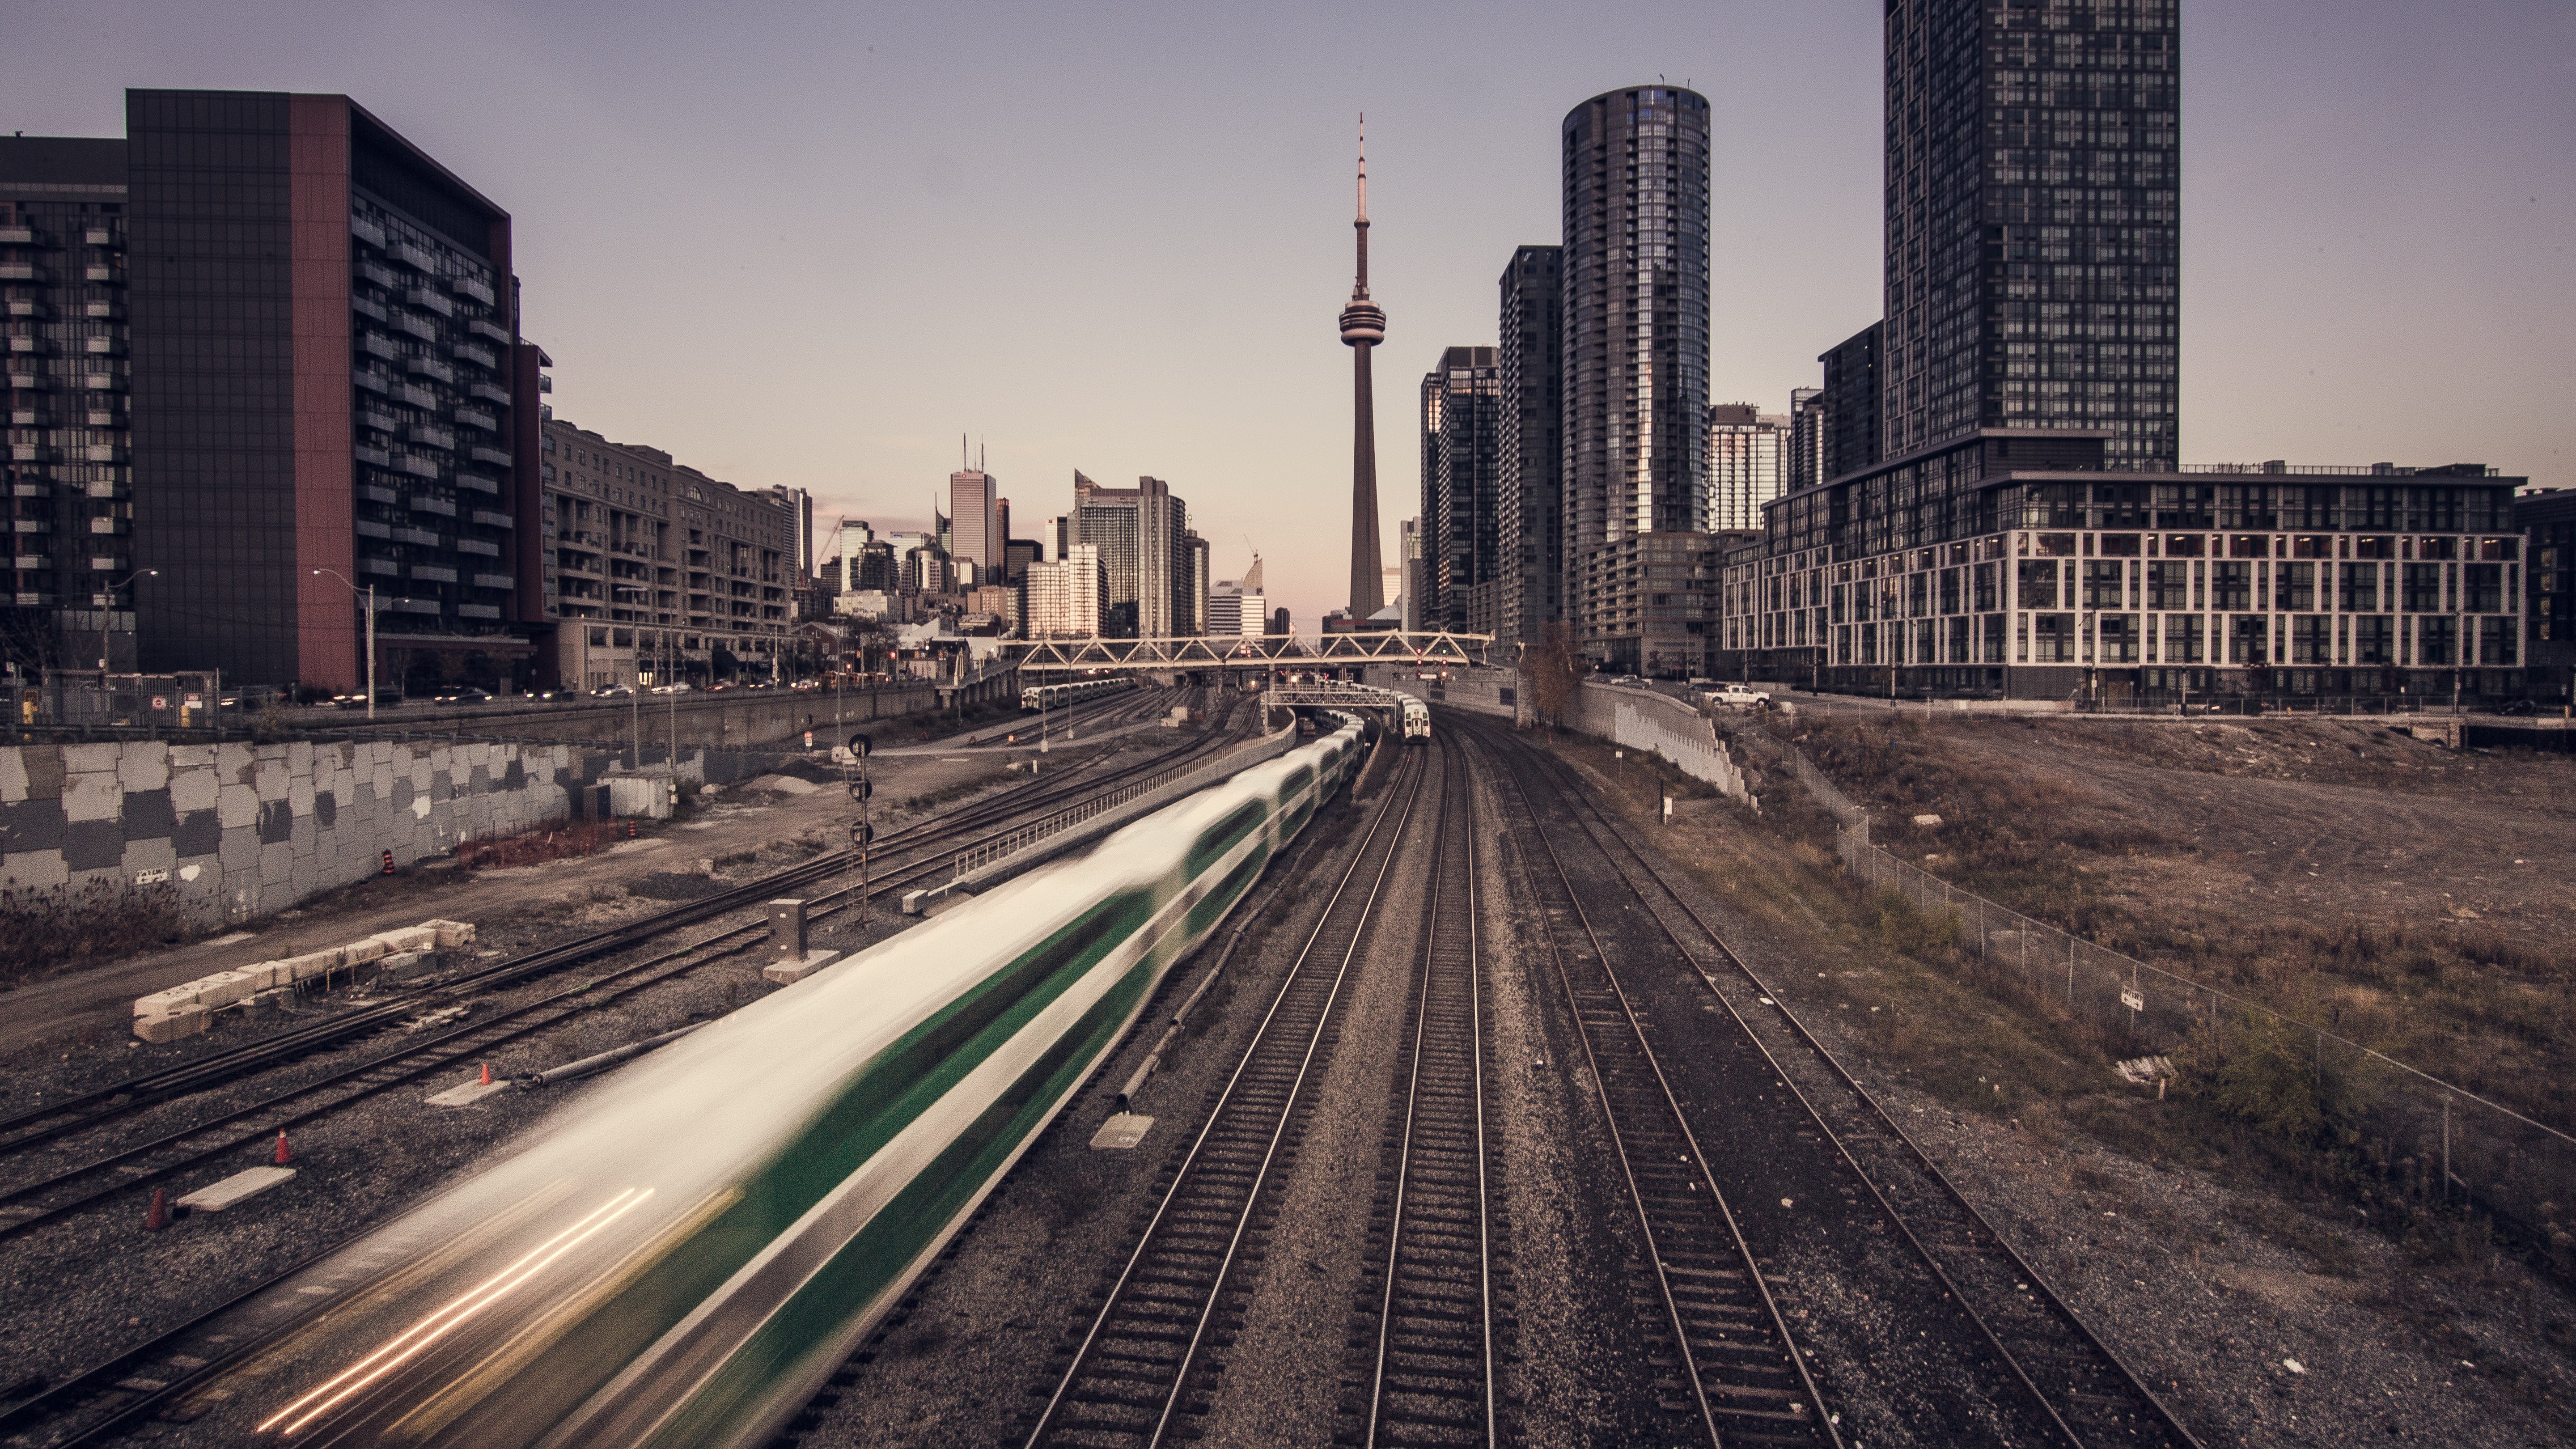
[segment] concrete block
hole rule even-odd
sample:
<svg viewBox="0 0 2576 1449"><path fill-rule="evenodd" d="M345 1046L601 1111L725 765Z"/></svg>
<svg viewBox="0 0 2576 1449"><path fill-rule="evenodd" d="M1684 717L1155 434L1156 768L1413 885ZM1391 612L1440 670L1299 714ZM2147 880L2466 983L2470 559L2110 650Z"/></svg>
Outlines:
<svg viewBox="0 0 2576 1449"><path fill-rule="evenodd" d="M36 797L13 803L0 803L0 847L12 856L30 851L59 848L64 840L66 825L59 798Z"/></svg>
<svg viewBox="0 0 2576 1449"><path fill-rule="evenodd" d="M216 806L219 792L219 781L211 765L181 767L173 770L168 789L174 811L183 814L194 811L211 809Z"/></svg>
<svg viewBox="0 0 2576 1449"><path fill-rule="evenodd" d="M215 764L216 746L209 744L170 744L168 748L168 763L172 770L211 768Z"/></svg>
<svg viewBox="0 0 2576 1449"><path fill-rule="evenodd" d="M112 775L116 772L118 759L123 746L117 743L68 745L61 747L64 767L68 774L102 773Z"/></svg>
<svg viewBox="0 0 2576 1449"><path fill-rule="evenodd" d="M8 883L20 888L39 889L61 886L68 883L70 873L61 848L55 847L50 849L11 850L6 858L6 878Z"/></svg>
<svg viewBox="0 0 2576 1449"><path fill-rule="evenodd" d="M227 827L223 829L217 852L220 863L228 874L255 872L260 868L262 846L255 826L246 825L239 827Z"/></svg>
<svg viewBox="0 0 2576 1449"><path fill-rule="evenodd" d="M789 960L773 960L763 968L764 979L781 985L792 985L840 959L843 953L836 950L819 949L809 951L800 958Z"/></svg>
<svg viewBox="0 0 2576 1449"><path fill-rule="evenodd" d="M232 1004L260 990L268 989L271 983L264 980L255 982L248 972L226 971L212 974L189 984L196 991L196 1004L209 1010Z"/></svg>
<svg viewBox="0 0 2576 1449"><path fill-rule="evenodd" d="M210 1014L203 1009L188 1007L167 1015L135 1019L133 1030L135 1035L146 1042L166 1043L205 1032L209 1027Z"/></svg>
<svg viewBox="0 0 2576 1449"><path fill-rule="evenodd" d="M434 919L423 923L422 929L430 930L437 946L447 949L455 949L472 945L476 937L476 928L473 924L441 919Z"/></svg>
<svg viewBox="0 0 2576 1449"><path fill-rule="evenodd" d="M253 994L291 986L296 981L293 973L284 960L270 960L237 969L253 986Z"/></svg>
<svg viewBox="0 0 2576 1449"><path fill-rule="evenodd" d="M252 783L258 799L262 804L283 803L286 799L292 779L282 760L262 758L255 763Z"/></svg>
<svg viewBox="0 0 2576 1449"><path fill-rule="evenodd" d="M481 1082L479 1069L474 1079L425 1099L429 1104L454 1107L469 1106L494 1093L508 1089L510 1082L505 1078L497 1078L489 1083Z"/></svg>
<svg viewBox="0 0 2576 1449"><path fill-rule="evenodd" d="M153 872L168 873L177 866L177 856L170 839L166 836L152 839L128 839L119 866L121 874L129 881L135 881L143 874Z"/></svg>
<svg viewBox="0 0 2576 1449"><path fill-rule="evenodd" d="M398 776L390 761L379 761L367 776L374 798L380 801L389 800L395 792Z"/></svg>
<svg viewBox="0 0 2576 1449"><path fill-rule="evenodd" d="M443 961L441 954L433 950L425 951L416 950L388 953L375 962L380 982L399 983L437 973Z"/></svg>
<svg viewBox="0 0 2576 1449"><path fill-rule="evenodd" d="M429 754L417 755L411 760L408 777L415 794L428 793L431 781L438 773Z"/></svg>
<svg viewBox="0 0 2576 1449"><path fill-rule="evenodd" d="M439 943L433 926L408 927L380 932L370 939L383 942L389 952L426 950L434 949Z"/></svg>
<svg viewBox="0 0 2576 1449"><path fill-rule="evenodd" d="M155 789L148 791L126 793L122 819L123 832L128 839L166 838L175 833L176 817L167 789Z"/></svg>
<svg viewBox="0 0 2576 1449"><path fill-rule="evenodd" d="M226 785L237 784L247 786L253 782L251 772L254 761L252 747L246 743L232 742L216 745L215 766L220 780Z"/></svg>
<svg viewBox="0 0 2576 1449"><path fill-rule="evenodd" d="M28 796L30 800L47 799L59 800L67 774L60 747L54 746L27 747L22 755L22 765L28 778Z"/></svg>
<svg viewBox="0 0 2576 1449"><path fill-rule="evenodd" d="M230 783L220 786L215 807L224 830L255 826L259 817L260 799L256 789L246 784Z"/></svg>
<svg viewBox="0 0 2576 1449"><path fill-rule="evenodd" d="M114 821L121 818L124 792L113 769L97 772L76 772L68 776L62 798L65 818L72 822ZM69 748L86 750L104 748L95 746L77 746Z"/></svg>
<svg viewBox="0 0 2576 1449"><path fill-rule="evenodd" d="M120 753L117 772L123 787L128 793L164 790L170 775L168 745L151 741L126 742Z"/></svg>
<svg viewBox="0 0 2576 1449"><path fill-rule="evenodd" d="M290 741L286 748L286 765L290 775L309 779L314 769L315 747L311 741Z"/></svg>
<svg viewBox="0 0 2576 1449"><path fill-rule="evenodd" d="M286 844L292 840L294 818L285 799L263 799L260 804L256 824L260 839L264 845Z"/></svg>
<svg viewBox="0 0 2576 1449"><path fill-rule="evenodd" d="M1131 1150L1142 1142L1156 1119L1151 1116L1122 1112L1108 1118L1090 1141L1089 1146L1094 1150Z"/></svg>
<svg viewBox="0 0 2576 1449"><path fill-rule="evenodd" d="M290 776L286 798L290 811L298 817L310 816L314 809L315 786L310 773Z"/></svg>
<svg viewBox="0 0 2576 1449"><path fill-rule="evenodd" d="M198 1006L197 988L193 982L136 998L132 1014L137 1018L166 1016Z"/></svg>
<svg viewBox="0 0 2576 1449"><path fill-rule="evenodd" d="M249 1169L178 1198L175 1205L195 1212L215 1212L222 1211L292 1180L297 1174L294 1168L271 1165Z"/></svg>
<svg viewBox="0 0 2576 1449"><path fill-rule="evenodd" d="M22 747L11 746L0 749L0 803L18 803L28 798L28 780L22 757Z"/></svg>
<svg viewBox="0 0 2576 1449"><path fill-rule="evenodd" d="M261 844L255 868L263 887L263 895L267 896L290 880L294 869L295 860L291 845L280 842ZM287 902L280 901L280 908Z"/></svg>
<svg viewBox="0 0 2576 1449"><path fill-rule="evenodd" d="M66 825L61 848L66 867L72 872L112 870L121 862L125 846L125 837L122 824L115 819L74 822Z"/></svg>
<svg viewBox="0 0 2576 1449"><path fill-rule="evenodd" d="M183 857L212 855L219 849L223 834L218 811L208 808L183 813L174 823L171 836L175 853Z"/></svg>

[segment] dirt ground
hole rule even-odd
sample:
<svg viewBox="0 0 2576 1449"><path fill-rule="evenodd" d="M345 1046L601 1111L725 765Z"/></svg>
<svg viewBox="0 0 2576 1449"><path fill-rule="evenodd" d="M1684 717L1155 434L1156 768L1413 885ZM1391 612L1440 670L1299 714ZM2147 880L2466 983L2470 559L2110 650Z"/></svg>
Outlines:
<svg viewBox="0 0 2576 1449"><path fill-rule="evenodd" d="M2563 1028L2576 1006L2576 955L2566 945L2576 906L2576 757L2519 750L2452 750L2364 721L2281 719L2191 723L1982 720L1933 724L1905 721L1776 726L1872 814L1872 840L1958 885L2109 947L2333 1027L2417 1066L2558 1125L2576 1121L2576 1043ZM1802 793L1784 778L1767 792L1775 800Z"/></svg>
<svg viewBox="0 0 2576 1449"><path fill-rule="evenodd" d="M2461 1223L2441 1231L2353 1201L2280 1144L2200 1100L2162 1099L2113 1075L2108 1057L1908 950L1847 884L1830 854L1830 823L1784 780L1761 817L1596 743L1564 738L1557 748L1589 773L1631 828L1703 892L1703 912L1994 1222L2209 1444L2340 1445L2361 1442L2521 1445L2576 1442L2576 1299ZM2030 788L2062 788L2098 811L2111 786L2059 784L2054 768ZM2143 772L2109 741L2074 758ZM1655 824L1657 794L1683 795L1673 823ZM1983 768L2030 770L1998 749ZM2494 797L2510 802L2527 781L2498 783Z"/></svg>

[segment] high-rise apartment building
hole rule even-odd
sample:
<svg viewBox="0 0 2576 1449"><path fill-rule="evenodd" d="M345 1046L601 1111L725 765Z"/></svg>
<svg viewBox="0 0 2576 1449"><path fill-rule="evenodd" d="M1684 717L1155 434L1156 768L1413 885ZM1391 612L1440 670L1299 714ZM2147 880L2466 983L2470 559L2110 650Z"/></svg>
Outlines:
<svg viewBox="0 0 2576 1449"><path fill-rule="evenodd" d="M124 142L0 142L0 193L25 212L25 239L0 243L15 361L60 357L79 371L12 372L12 464L64 462L101 473L14 480L11 503L18 538L83 539L82 549L17 552L15 594L48 630L93 623L112 584L149 569L122 593L139 647L115 663L150 670L221 668L229 679L347 691L363 682L364 589L374 586L381 676L392 655L497 684L532 670L544 550L533 540L541 353L519 340L509 215L344 95L129 90ZM51 283L56 270L80 280L76 298Z"/></svg>
<svg viewBox="0 0 2576 1449"><path fill-rule="evenodd" d="M1070 545L1056 560L1030 565L1023 586L1023 630L1028 638L1088 638L1100 635L1108 575L1097 544L1079 543Z"/></svg>
<svg viewBox="0 0 2576 1449"><path fill-rule="evenodd" d="M540 475L543 499L535 534L544 545L543 614L553 625L550 667L555 680L581 688L737 673L773 674L792 625L798 515L785 489L742 490L709 477L656 448L616 443L558 418L543 423ZM859 588L867 588L864 551Z"/></svg>
<svg viewBox="0 0 2576 1449"><path fill-rule="evenodd" d="M1563 391L1561 528L1567 565L1589 549L1644 532L1705 530L1704 460L1709 354L1709 108L1692 90L1658 85L1610 91L1572 108L1561 126L1563 205L1561 308Z"/></svg>
<svg viewBox="0 0 2576 1449"><path fill-rule="evenodd" d="M1824 416L1822 481L1875 466L1882 458L1881 388L1880 353L1885 324L1876 322L1821 355L1824 383L1821 400Z"/></svg>
<svg viewBox="0 0 2576 1449"><path fill-rule="evenodd" d="M2043 7L2002 0L1891 0L1885 10L1883 454L1894 458L1990 429L2092 429L2111 433L2104 460L2114 470L2167 470L2178 460L2179 0L2060 0Z"/></svg>
<svg viewBox="0 0 2576 1449"><path fill-rule="evenodd" d="M1545 622L1561 617L1560 452L1562 421L1560 362L1562 353L1560 286L1563 249L1558 246L1518 247L1501 277L1497 364L1501 396L1498 453L1501 498L1498 503L1497 548L1499 563L1496 641L1508 661L1511 647L1537 641Z"/></svg>
<svg viewBox="0 0 2576 1449"><path fill-rule="evenodd" d="M1103 487L1076 471L1072 542L1096 545L1107 577L1102 614L1103 628L1115 637L1171 637L1177 623L1191 623L1196 611L1189 554L1186 504L1161 481L1144 475L1133 490Z"/></svg>
<svg viewBox="0 0 2576 1449"><path fill-rule="evenodd" d="M1714 404L1709 410L1708 459L1711 527L1719 532L1758 529L1762 523L1762 507L1785 492L1792 436L1791 418L1761 413L1750 403Z"/></svg>
<svg viewBox="0 0 2576 1449"><path fill-rule="evenodd" d="M1790 432L1786 486L1792 490L1813 486L1826 476L1823 465L1826 416L1822 390L1818 388L1794 388L1789 408Z"/></svg>
<svg viewBox="0 0 2576 1449"><path fill-rule="evenodd" d="M1438 365L1421 380L1421 451L1420 576L1405 583L1407 628L1466 629L1471 591L1492 583L1502 569L1500 517L1502 509L1501 448L1503 394L1496 348L1467 346L1446 348Z"/></svg>

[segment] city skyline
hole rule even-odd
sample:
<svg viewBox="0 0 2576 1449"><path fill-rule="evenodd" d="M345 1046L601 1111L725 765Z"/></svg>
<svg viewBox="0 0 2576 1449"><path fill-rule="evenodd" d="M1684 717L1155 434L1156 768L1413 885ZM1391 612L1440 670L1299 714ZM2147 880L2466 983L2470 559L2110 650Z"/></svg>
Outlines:
<svg viewBox="0 0 2576 1449"><path fill-rule="evenodd" d="M0 124L33 135L119 135L125 85L346 91L473 177L517 220L529 336L556 357L562 407L610 436L643 438L746 485L812 488L818 509L900 528L950 470L955 427L985 428L993 473L1010 480L1154 474L1189 495L1221 557L1250 535L1270 561L1271 594L1307 626L1346 587L1347 385L1340 348L1314 332L1311 307L1347 288L1348 116L1369 110L1382 182L1372 291L1408 320L1376 397L1379 452L1401 458L1417 421L1402 392L1447 346L1493 341L1492 272L1514 246L1557 241L1554 119L1604 87L1694 80L1713 102L1714 196L1767 186L1764 207L1715 209L1710 396L1776 407L1819 376L1813 359L1878 314L1878 29L1870 7L1802 16L1637 8L1609 27L1462 27L1434 13L1374 21L1364 65L1277 19L1171 22L1129 11L1080 41L1035 13L1010 26L902 15L787 18L742 41L682 13L604 40L575 13L523 19L522 56L458 68L416 64L435 37L386 48L373 24L285 10L251 23L147 6L79 22L37 15L1 67L13 102ZM2570 365L2546 349L2574 310L2553 269L2563 264L2571 119L2548 85L2571 45L2564 22L2540 7L2495 5L2441 16L2318 5L2252 17L2185 5L2183 459L2291 456L2332 461L2474 457L2559 485L2576 427L2560 415ZM996 99L986 116L929 123L917 99L971 68ZM635 297L680 284L725 284L757 306L706 310L636 307ZM1075 94L1126 74L1163 80L1151 106ZM671 358L718 350L766 359L738 371L672 367ZM690 201L644 200L653 163L687 177ZM1067 45L1088 62L1078 85L1045 74ZM1053 488L1020 484L1026 516L1057 511ZM1175 105L1227 118L1184 127L1155 119ZM1162 222L1114 227L1150 192ZM1748 48L1767 55L1758 75L1724 62ZM859 77L837 100L826 61ZM1388 557L1400 510L1381 509ZM2478 108L2446 99L2474 79ZM925 224L887 227L888 206Z"/></svg>

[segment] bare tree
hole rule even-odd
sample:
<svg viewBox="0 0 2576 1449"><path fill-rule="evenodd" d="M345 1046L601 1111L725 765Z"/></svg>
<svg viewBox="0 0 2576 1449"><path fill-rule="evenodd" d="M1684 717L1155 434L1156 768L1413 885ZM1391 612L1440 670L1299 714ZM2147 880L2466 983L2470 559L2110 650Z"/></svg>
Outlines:
<svg viewBox="0 0 2576 1449"><path fill-rule="evenodd" d="M1577 653L1570 627L1560 620L1547 623L1538 642L1526 650L1519 668L1536 701L1543 720L1552 727L1564 721L1583 675L1589 672L1589 663Z"/></svg>

